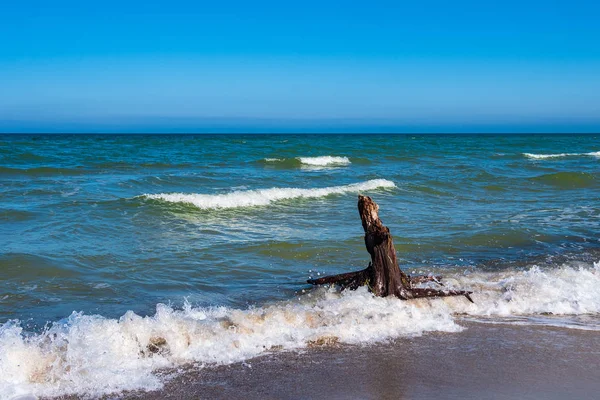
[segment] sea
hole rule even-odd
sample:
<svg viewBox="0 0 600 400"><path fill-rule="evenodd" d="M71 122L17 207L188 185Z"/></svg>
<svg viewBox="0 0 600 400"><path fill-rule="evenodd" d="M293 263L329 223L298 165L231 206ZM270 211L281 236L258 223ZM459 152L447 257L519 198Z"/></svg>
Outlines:
<svg viewBox="0 0 600 400"><path fill-rule="evenodd" d="M0 135L0 399L70 396L100 397L130 390L156 390L183 367L206 368L251 360L257 356L301 351L314 343L341 343L352 346L365 346L439 332L459 336L468 324L534 325L559 330L600 331L600 135L376 135L291 135L89 135ZM473 304L463 297L406 301L375 297L364 287L352 292L306 284L307 279L364 269L369 262L357 207L357 194L367 195L377 202L382 222L391 230L401 269L409 274L443 275L444 288L472 290Z"/></svg>

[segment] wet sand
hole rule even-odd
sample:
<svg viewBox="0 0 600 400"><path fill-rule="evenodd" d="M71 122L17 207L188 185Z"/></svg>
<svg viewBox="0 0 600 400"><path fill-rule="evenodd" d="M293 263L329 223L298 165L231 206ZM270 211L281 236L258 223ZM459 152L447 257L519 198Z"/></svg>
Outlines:
<svg viewBox="0 0 600 400"><path fill-rule="evenodd" d="M369 346L318 346L299 352L278 352L233 365L200 369L191 367L168 382L161 391L128 393L109 398L144 399L213 399L217 398L270 399L563 399L600 399L600 332L547 327L461 323L468 329L459 333L435 333L416 338L400 339L388 343Z"/></svg>

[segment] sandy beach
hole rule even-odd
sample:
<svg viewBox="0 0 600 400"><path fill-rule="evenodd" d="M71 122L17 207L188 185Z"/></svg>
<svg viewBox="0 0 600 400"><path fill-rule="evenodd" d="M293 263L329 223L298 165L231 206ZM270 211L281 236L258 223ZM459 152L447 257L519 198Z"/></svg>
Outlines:
<svg viewBox="0 0 600 400"><path fill-rule="evenodd" d="M600 335L594 331L499 324L462 323L467 329L459 333L437 333L370 346L316 346L301 352L276 353L228 366L201 368L190 366L182 373L171 379L162 390L153 392L135 392L109 398L140 399L205 399L228 398L263 399L495 399L596 399L600 390Z"/></svg>

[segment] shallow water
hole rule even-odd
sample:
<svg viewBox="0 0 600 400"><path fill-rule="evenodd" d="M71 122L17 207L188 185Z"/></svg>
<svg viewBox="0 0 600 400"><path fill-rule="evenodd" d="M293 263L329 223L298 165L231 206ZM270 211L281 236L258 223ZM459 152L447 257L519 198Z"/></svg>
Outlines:
<svg viewBox="0 0 600 400"><path fill-rule="evenodd" d="M238 398L242 392L245 399L398 399L439 399L454 400L483 398L500 400L521 399L535 400L596 399L600 386L598 370L600 366L600 336L595 332L557 329L535 326L499 325L464 323L466 329L457 335L440 333L408 338L404 337L387 342L364 346L341 345L325 346L313 345L300 352L275 352L243 362L203 369L191 367L168 382L164 388L155 392L137 392L125 394L124 399L162 400L167 397L180 399L217 398Z"/></svg>
<svg viewBox="0 0 600 400"><path fill-rule="evenodd" d="M347 343L364 343L432 331L460 331L457 314L481 321L535 324L599 330L600 285L600 147L596 135L363 135L226 135L218 136L196 135L0 135L0 269L3 279L0 307L0 383L6 388L1 397L23 394L103 393L130 388L151 388L161 384L152 371L183 362L226 363L256 356L271 347L300 348L325 336ZM392 232L402 268L408 272L443 274L449 286L475 290L475 306L459 298L411 303L373 298L367 291L339 294L335 290L313 289L304 283L309 277L361 269L368 263L355 201L359 192L372 196L380 206L380 216ZM148 357L145 346L152 337L168 338L169 354ZM22 358L37 360L23 365Z"/></svg>

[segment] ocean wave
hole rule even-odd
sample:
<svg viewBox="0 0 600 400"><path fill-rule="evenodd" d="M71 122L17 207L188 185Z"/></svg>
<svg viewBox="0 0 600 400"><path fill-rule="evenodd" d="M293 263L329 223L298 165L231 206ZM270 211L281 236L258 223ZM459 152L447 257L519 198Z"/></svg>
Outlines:
<svg viewBox="0 0 600 400"><path fill-rule="evenodd" d="M465 285L475 292L475 303L463 304L453 299L453 311L474 316L498 316L502 317L530 315L545 315L549 314L559 316L571 315L600 314L600 293L597 289L600 284L600 261L590 266L581 265L577 266L564 265L558 268L543 269L538 266L533 266L527 270L519 271L510 270L499 273L475 273L462 277L457 276L455 286Z"/></svg>
<svg viewBox="0 0 600 400"><path fill-rule="evenodd" d="M43 176L66 176L83 175L90 172L85 169L81 168L46 167L24 168L20 168L0 167L0 176L21 175L34 177Z"/></svg>
<svg viewBox="0 0 600 400"><path fill-rule="evenodd" d="M402 303L396 299L375 298L365 290L340 294L322 289L317 295L306 295L299 301L243 310L224 308L194 308L188 304L180 311L159 303L155 316L144 317L128 312L117 320L75 313L38 336L25 337L19 325L13 322L5 324L0 330L0 352L3 356L1 360L0 397L5 398L23 394L50 396L69 394L84 394L99 396L117 391L141 389L148 390L159 388L162 381L153 373L161 368L174 367L190 362L206 365L228 364L276 350L291 350L309 346L336 342L357 343L383 340L390 337L419 335L427 331L442 331L455 332L461 330L449 314L414 303Z"/></svg>
<svg viewBox="0 0 600 400"><path fill-rule="evenodd" d="M550 173L537 176L529 179L531 181L553 186L562 189L574 189L587 188L595 186L599 183L596 174L584 172L557 172L555 173Z"/></svg>
<svg viewBox="0 0 600 400"><path fill-rule="evenodd" d="M265 206L277 201L290 199L303 198L317 198L337 194L353 193L372 190L380 188L392 188L396 185L391 181L383 179L376 179L348 185L306 189L300 188L275 188L239 191L235 191L224 194L193 194L177 193L145 194L141 196L147 199L164 201L171 203L177 203L188 204L204 210L211 209L227 209L257 206Z"/></svg>
<svg viewBox="0 0 600 400"><path fill-rule="evenodd" d="M35 219L36 213L30 211L6 208L0 208L0 218L5 222L20 222Z"/></svg>
<svg viewBox="0 0 600 400"><path fill-rule="evenodd" d="M321 156L319 157L298 157L298 158L302 164L314 166L320 166L341 165L348 165L352 162L346 157L332 156Z"/></svg>
<svg viewBox="0 0 600 400"><path fill-rule="evenodd" d="M261 161L269 165L274 165L286 167L307 167L312 168L337 167L350 165L352 163L348 157L340 156L320 156L316 157L306 157L284 158L266 158Z"/></svg>
<svg viewBox="0 0 600 400"><path fill-rule="evenodd" d="M600 158L600 151L596 152L580 153L568 153L546 154L524 153L523 154L525 157L533 159L545 159L560 158L569 157L588 156Z"/></svg>
<svg viewBox="0 0 600 400"><path fill-rule="evenodd" d="M203 366L228 364L245 360L269 352L340 343L354 344L375 343L393 338L417 336L432 331L457 332L463 330L457 322L458 315L476 318L493 317L515 317L531 315L580 315L600 313L600 262L590 266L567 266L545 271L535 266L523 271L456 273L447 277L447 287L460 287L473 289L474 305L462 297L409 301L375 297L363 287L356 291L339 292L330 288L318 288L293 300L247 309L236 309L224 307L202 308L186 303L181 310L159 303L155 315L143 317L130 311L118 319L73 312L71 316L54 324L41 334L25 334L18 321L8 321L0 329L0 398L12 398L24 395L51 396L72 394L98 396L122 390L150 390L160 388L162 383L156 372L165 368L173 368L192 362Z"/></svg>

